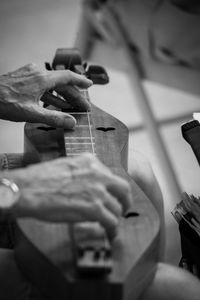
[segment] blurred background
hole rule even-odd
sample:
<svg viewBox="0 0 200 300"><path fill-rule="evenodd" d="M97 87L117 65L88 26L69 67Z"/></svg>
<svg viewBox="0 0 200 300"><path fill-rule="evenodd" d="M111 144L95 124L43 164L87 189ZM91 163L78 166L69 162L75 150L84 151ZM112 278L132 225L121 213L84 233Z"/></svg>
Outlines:
<svg viewBox="0 0 200 300"><path fill-rule="evenodd" d="M198 164L190 148L182 138L180 126L192 118L192 112L200 111L200 102L199 95L200 91L199 76L200 59L199 16L198 6L195 1L178 1L134 0L130 1L110 0L116 6L119 19L127 31L129 40L132 47L141 53L143 65L148 76L141 81L154 115L178 181L182 190L195 195L200 195L200 174ZM0 70L1 74L8 72L31 62L40 63L47 61L51 62L57 48L73 47L76 42L81 22L83 6L81 0L0 0ZM151 138L146 129L145 121L138 106L137 98L131 86L131 82L128 71L130 67L124 54L123 47L119 41L114 43L108 29L107 42L101 40L95 43L89 61L103 64L107 69L111 82L106 86L93 86L90 90L91 101L101 108L115 116L129 127L130 131L129 151L136 150L144 154L151 163L161 187L164 198L166 230L166 261L177 265L180 258L180 240L177 225L170 212L174 207L178 200L169 187L164 170L160 163ZM23 152L23 124L4 121L0 120L0 152ZM111 46L107 44L110 38ZM192 7L187 4L193 3Z"/></svg>

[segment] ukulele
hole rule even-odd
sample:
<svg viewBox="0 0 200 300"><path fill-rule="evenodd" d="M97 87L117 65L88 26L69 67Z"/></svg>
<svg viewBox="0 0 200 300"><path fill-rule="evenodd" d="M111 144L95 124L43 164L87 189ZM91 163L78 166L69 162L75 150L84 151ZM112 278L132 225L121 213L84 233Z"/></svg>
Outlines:
<svg viewBox="0 0 200 300"><path fill-rule="evenodd" d="M20 268L29 281L38 287L45 299L74 300L84 299L91 300L133 300L138 298L151 281L155 273L159 249L159 234L160 224L158 216L150 201L127 173L128 133L127 127L117 119L91 104L91 110L86 112L74 111L69 112L77 119L77 125L74 131L53 128L42 124L25 124L25 143L24 156L26 164L50 160L66 155L67 159L88 152L96 156L116 174L124 178L130 182L133 198L133 206L121 219L116 237L111 241L105 236L100 240L96 241L87 236L87 229L81 245L81 240L73 226L66 223L59 224L49 223L31 219L18 219L17 240L15 251L16 260ZM76 49L58 49L52 65L54 69L69 69L92 79L94 83L101 84L108 82L108 78L103 68L96 66L86 67ZM82 91L84 97L89 101L88 91Z"/></svg>

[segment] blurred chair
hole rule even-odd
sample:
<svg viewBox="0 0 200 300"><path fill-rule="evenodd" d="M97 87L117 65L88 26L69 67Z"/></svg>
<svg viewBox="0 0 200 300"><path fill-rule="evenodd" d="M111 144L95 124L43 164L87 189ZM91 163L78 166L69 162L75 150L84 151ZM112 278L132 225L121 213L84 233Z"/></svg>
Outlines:
<svg viewBox="0 0 200 300"><path fill-rule="evenodd" d="M154 149L159 159L159 162L165 174L168 183L177 200L180 199L180 187L164 144L156 121L143 86L142 80L146 78L152 81L156 81L163 84L193 93L200 94L200 70L200 36L199 32L200 18L198 1L176 0L172 1L158 0L86 0L82 2L82 14L76 46L81 52L83 59L89 59L91 55L96 42L100 40L107 43L113 50L113 56L116 49L120 48L123 53L128 65L130 82L140 110L143 120L150 135ZM117 61L113 64L118 67L120 61Z"/></svg>

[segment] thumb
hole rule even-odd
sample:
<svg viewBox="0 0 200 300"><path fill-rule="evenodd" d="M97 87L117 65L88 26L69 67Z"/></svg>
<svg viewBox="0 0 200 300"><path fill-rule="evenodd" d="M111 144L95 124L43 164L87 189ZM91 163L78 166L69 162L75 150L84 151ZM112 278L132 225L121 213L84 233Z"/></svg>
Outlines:
<svg viewBox="0 0 200 300"><path fill-rule="evenodd" d="M76 119L72 116L69 114L62 112L59 111L46 109L41 107L37 107L37 108L35 111L34 123L35 122L44 123L53 127L59 128L70 129L74 129L76 124Z"/></svg>

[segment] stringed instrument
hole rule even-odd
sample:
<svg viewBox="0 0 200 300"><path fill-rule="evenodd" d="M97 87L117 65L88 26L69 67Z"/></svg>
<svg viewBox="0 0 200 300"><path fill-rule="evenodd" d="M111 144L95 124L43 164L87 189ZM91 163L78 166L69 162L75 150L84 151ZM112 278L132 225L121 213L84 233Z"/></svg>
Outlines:
<svg viewBox="0 0 200 300"><path fill-rule="evenodd" d="M86 112L74 111L69 112L77 119L77 125L74 131L53 128L42 124L25 124L25 151L24 155L26 164L54 159L66 155L67 159L88 152L96 156L116 174L129 181L132 189L133 201L133 207L121 218L117 235L111 242L106 237L100 241L87 240L87 234L85 239L86 244L76 246L76 235L72 234L73 228L68 224L53 224L31 219L18 219L17 245L15 250L16 260L27 279L38 287L45 299L74 300L84 299L91 300L133 300L138 298L153 278L155 272L159 249L159 233L160 225L157 213L149 200L127 173L128 133L128 128L117 119L91 104L91 110ZM94 66L86 69L86 65L82 63L80 56L75 49L58 49L53 64L54 69L66 68L84 75L92 79L94 83L104 83L108 81L106 74L101 67ZM89 101L88 91L82 91L83 95Z"/></svg>

